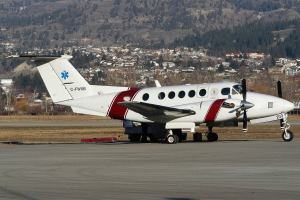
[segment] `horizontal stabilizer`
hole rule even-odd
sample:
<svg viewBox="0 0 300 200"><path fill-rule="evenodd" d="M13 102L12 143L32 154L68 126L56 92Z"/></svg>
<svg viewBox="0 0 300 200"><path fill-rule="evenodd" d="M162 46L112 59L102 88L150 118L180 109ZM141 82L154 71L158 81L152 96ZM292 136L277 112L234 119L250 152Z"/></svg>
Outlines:
<svg viewBox="0 0 300 200"><path fill-rule="evenodd" d="M106 116L106 113L103 113L92 110L84 109L72 106L72 108L71 106L73 112L75 113L82 114L90 115L99 116Z"/></svg>
<svg viewBox="0 0 300 200"><path fill-rule="evenodd" d="M13 56L10 57L14 58L18 58L22 60L29 60L33 62L38 66L42 65L58 58L63 58L67 55L57 56L41 55L17 55Z"/></svg>

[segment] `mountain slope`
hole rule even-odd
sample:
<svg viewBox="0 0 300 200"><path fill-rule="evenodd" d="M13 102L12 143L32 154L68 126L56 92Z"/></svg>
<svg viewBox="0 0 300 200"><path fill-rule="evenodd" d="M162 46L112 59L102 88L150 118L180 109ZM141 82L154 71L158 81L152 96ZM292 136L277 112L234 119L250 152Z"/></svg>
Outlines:
<svg viewBox="0 0 300 200"><path fill-rule="evenodd" d="M13 0L0 0L0 40L11 40L16 42L20 46L24 48L43 47L52 47L66 45L85 45L89 44L98 45L110 45L131 43L146 46L162 46L173 42L176 38L180 38L198 33L200 34L215 30L228 29L246 24L257 22L265 23L295 20L300 18L300 0L294 0L204 0L29 0L25 1Z"/></svg>

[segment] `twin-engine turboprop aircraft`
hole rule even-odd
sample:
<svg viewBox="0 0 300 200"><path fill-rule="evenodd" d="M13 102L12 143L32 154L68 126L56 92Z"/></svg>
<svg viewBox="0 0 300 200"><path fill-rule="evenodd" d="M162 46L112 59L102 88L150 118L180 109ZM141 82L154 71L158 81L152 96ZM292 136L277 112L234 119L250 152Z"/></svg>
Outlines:
<svg viewBox="0 0 300 200"><path fill-rule="evenodd" d="M64 55L60 57L43 57L27 56L45 64L38 65L38 70L54 103L71 107L74 113L102 116L108 116L114 119L124 120L131 141L146 141L148 136L151 140L162 139L168 143L172 144L185 139L186 135L182 133L184 129L194 133L194 141L202 141L202 134L194 131L197 125L206 124L208 131L206 134L208 141L214 141L218 140L218 134L213 132L213 127L217 126L232 125L237 125L239 121L243 122L243 131L247 131L247 122L258 123L279 120L283 131L282 137L284 141L291 141L293 138L293 134L289 129L289 125L287 122L287 113L295 108L292 102L282 99L281 85L278 81L278 89L279 97L272 96L253 92L247 92L245 79L242 84L230 82L200 84L190 85L168 86L162 87L157 82L157 87L145 88L135 88L94 85L90 85L69 62L70 56Z"/></svg>

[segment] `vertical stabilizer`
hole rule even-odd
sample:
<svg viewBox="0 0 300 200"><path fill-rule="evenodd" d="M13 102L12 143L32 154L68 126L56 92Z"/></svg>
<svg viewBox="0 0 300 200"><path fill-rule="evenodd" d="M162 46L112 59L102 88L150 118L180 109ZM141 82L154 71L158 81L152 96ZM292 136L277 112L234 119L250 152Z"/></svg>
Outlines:
<svg viewBox="0 0 300 200"><path fill-rule="evenodd" d="M91 87L88 83L72 65L69 61L72 57L64 55L60 58L58 58L38 67L38 69L44 82L51 97L54 102L66 101L67 100L76 99L92 95Z"/></svg>

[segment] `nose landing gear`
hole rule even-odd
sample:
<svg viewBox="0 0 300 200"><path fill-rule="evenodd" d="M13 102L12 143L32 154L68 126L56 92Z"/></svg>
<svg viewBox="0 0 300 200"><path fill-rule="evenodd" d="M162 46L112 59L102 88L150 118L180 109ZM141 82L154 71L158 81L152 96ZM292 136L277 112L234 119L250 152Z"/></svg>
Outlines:
<svg viewBox="0 0 300 200"><path fill-rule="evenodd" d="M293 132L289 130L290 126L290 125L287 121L288 115L286 113L282 113L281 116L282 118L280 119L281 125L281 129L284 130L282 134L282 138L285 142L289 142L293 140L294 136Z"/></svg>

